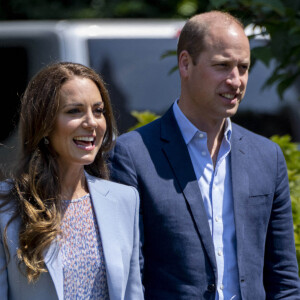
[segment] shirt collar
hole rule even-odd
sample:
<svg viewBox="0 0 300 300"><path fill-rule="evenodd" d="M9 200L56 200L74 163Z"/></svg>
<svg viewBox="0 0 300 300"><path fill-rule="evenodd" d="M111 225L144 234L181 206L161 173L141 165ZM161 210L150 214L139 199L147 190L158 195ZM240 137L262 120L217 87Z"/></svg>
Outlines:
<svg viewBox="0 0 300 300"><path fill-rule="evenodd" d="M188 119L183 113L179 107L178 104L178 100L180 99L178 99L174 102L173 107L173 111L174 115L179 127L186 144L189 144L195 135L196 134L203 133L206 137L206 132L203 132L196 128ZM225 130L224 135L227 141L230 142L232 131L232 126L230 118L227 118L226 121L225 126Z"/></svg>

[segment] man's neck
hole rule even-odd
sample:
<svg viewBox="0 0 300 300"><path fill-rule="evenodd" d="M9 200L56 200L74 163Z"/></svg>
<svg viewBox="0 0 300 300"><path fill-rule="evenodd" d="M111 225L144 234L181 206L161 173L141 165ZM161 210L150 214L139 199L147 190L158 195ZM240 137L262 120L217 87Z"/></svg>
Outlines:
<svg viewBox="0 0 300 300"><path fill-rule="evenodd" d="M223 127L217 132L215 131L209 134L207 131L207 146L210 153L211 159L212 157L213 166L215 167L219 151L219 150L221 146L224 135L225 127L225 123L224 121Z"/></svg>

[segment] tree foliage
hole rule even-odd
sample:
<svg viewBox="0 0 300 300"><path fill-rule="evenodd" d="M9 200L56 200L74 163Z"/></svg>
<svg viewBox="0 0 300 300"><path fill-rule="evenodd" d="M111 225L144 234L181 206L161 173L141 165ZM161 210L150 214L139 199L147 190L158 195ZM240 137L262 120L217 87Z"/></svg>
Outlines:
<svg viewBox="0 0 300 300"><path fill-rule="evenodd" d="M292 205L293 218L294 226L294 232L296 248L298 264L299 266L299 275L300 273L300 154L299 147L296 143L292 143L290 136L287 135L280 137L276 135L270 138L281 147L287 164L289 181L290 190Z"/></svg>
<svg viewBox="0 0 300 300"><path fill-rule="evenodd" d="M12 20L13 19L50 19L73 18L177 18L189 16L194 12L195 5L185 0L6 0L0 2L0 19ZM197 2L196 9L202 11L206 11L209 1L207 0Z"/></svg>

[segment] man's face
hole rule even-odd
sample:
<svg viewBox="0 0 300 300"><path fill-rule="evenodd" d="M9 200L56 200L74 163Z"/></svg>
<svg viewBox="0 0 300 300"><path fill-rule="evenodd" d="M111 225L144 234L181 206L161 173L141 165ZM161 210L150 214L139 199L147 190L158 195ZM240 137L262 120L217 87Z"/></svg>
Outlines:
<svg viewBox="0 0 300 300"><path fill-rule="evenodd" d="M183 84L182 101L184 105L185 114L193 119L200 115L202 120L217 122L235 114L241 101L244 96L248 79L248 71L250 63L250 51L248 38L245 35L243 29L234 24L228 26L214 25L205 39L205 49L199 56L194 66L191 58L187 53L188 61L189 61L186 73L182 76Z"/></svg>

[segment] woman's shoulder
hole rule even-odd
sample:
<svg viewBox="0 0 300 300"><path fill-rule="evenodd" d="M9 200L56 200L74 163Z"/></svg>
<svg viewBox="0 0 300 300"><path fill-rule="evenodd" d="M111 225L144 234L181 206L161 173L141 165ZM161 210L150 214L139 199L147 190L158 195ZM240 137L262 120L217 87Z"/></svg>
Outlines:
<svg viewBox="0 0 300 300"><path fill-rule="evenodd" d="M1 181L0 182L0 197L1 201L9 194L13 187L13 181L8 179L9 180Z"/></svg>
<svg viewBox="0 0 300 300"><path fill-rule="evenodd" d="M87 178L89 185L92 189L95 189L100 191L105 194L117 195L122 198L134 198L134 199L138 198L138 193L136 189L134 187L126 185L112 181L95 177L87 174Z"/></svg>
<svg viewBox="0 0 300 300"><path fill-rule="evenodd" d="M7 180L3 181L0 181L0 214L1 224L3 220L4 224L11 216L11 214L13 214L15 210L15 203L12 199L10 195L10 191L12 190L13 186L13 181L11 180Z"/></svg>
<svg viewBox="0 0 300 300"><path fill-rule="evenodd" d="M107 188L111 188L124 191L131 191L136 190L134 187L119 183L109 180L96 177L93 176L88 174L87 177L88 181L92 182L94 184L106 186Z"/></svg>
<svg viewBox="0 0 300 300"><path fill-rule="evenodd" d="M10 190L13 186L13 180L11 179L5 179L7 180L0 181L0 187L1 191L2 189L6 189Z"/></svg>

